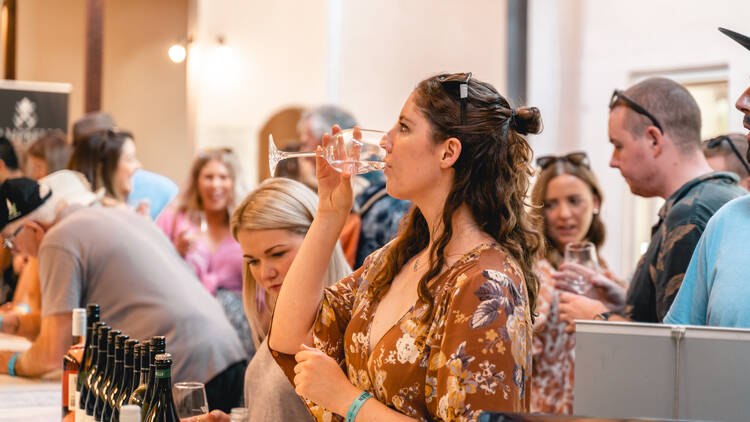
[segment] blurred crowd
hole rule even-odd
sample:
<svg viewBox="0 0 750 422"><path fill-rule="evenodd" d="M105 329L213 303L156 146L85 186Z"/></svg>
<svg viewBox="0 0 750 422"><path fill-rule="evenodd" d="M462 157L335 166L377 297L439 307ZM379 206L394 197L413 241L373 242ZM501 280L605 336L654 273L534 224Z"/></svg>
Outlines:
<svg viewBox="0 0 750 422"><path fill-rule="evenodd" d="M532 107L514 108L488 84L464 73L429 77L417 87L382 142L387 153L385 170L353 175L334 172L320 157L282 161L274 175L252 190L231 147L200 151L194 158L182 188L164 176L141 168L136 152L137 136L118 126L113 116L103 112L90 113L75 121L71 135L52 130L25 147L0 137L0 216L4 247L0 252L0 331L32 339L33 346L19 357L0 350L0 371L35 377L56 368L70 344L71 309L99 303L103 319L140 339L163 334L176 361L173 379L205 382L212 418L222 420L230 409L244 403L254 420L321 420L363 409L374 421L394 411L416 418L473 419L479 410L508 410L570 415L574 409L575 319L750 327L743 247L750 224L748 136L732 132L702 141L700 106L685 87L667 78L650 78L610 94L608 135L613 151L608 165L618 170L635 196L664 198L648 247L631 274L614 274L599 252L607 239L601 213L608 193L592 169L592 158L584 151L566 151L533 159L525 135L541 130L541 113ZM314 151L330 142L330 133L359 125L351 112L326 104L305 111L297 124L299 143L285 150ZM750 131L750 87L735 102ZM750 51L750 38L725 30L729 36Z"/></svg>

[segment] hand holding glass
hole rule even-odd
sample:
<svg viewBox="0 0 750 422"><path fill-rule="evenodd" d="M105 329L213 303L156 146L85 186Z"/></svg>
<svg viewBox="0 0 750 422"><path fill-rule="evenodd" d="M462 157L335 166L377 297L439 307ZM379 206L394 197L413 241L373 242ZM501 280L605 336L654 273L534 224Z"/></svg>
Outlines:
<svg viewBox="0 0 750 422"><path fill-rule="evenodd" d="M564 262L569 263L574 263L585 267L599 273L599 268L596 248L594 244L585 240L584 242L574 242L568 243L565 247ZM567 280L571 290L579 294L584 294L593 287L589 280L584 280L583 276L579 275L578 276Z"/></svg>
<svg viewBox="0 0 750 422"><path fill-rule="evenodd" d="M331 136L331 140L323 150L323 158L336 170L340 172L346 170L353 174L360 174L384 169L384 165L385 150L380 146L380 142L386 134L380 131L360 129L362 139L354 139L354 129L348 129ZM273 176L277 166L280 161L291 158L315 157L317 152L288 152L279 150L274 143L273 136L269 134L269 169Z"/></svg>
<svg viewBox="0 0 750 422"><path fill-rule="evenodd" d="M173 398L178 417L181 419L193 416L204 415L209 412L204 384L199 382L179 382L174 384L173 389Z"/></svg>

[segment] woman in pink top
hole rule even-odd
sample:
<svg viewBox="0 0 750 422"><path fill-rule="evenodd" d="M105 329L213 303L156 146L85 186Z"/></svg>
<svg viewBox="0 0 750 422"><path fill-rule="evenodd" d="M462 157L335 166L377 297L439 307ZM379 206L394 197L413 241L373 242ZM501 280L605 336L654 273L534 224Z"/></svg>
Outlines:
<svg viewBox="0 0 750 422"><path fill-rule="evenodd" d="M229 228L229 218L236 205L237 199L244 196L241 186L240 169L235 155L229 148L205 150L197 156L193 163L186 188L177 199L176 204L164 210L157 220L157 224L173 243L177 251L194 270L206 289L218 298L224 307L228 317L237 330L249 353L253 350L249 326L245 317L242 305L242 251L240 246L231 235Z"/></svg>

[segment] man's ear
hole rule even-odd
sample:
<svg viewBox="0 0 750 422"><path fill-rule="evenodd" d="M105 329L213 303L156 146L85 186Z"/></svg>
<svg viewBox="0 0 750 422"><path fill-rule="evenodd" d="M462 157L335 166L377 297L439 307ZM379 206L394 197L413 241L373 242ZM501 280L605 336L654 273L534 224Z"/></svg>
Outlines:
<svg viewBox="0 0 750 422"><path fill-rule="evenodd" d="M650 143L650 147L652 150L653 157L657 157L663 152L665 139L663 134L657 127L653 126L649 126L646 131L645 138Z"/></svg>
<svg viewBox="0 0 750 422"><path fill-rule="evenodd" d="M34 234L36 240L41 243L43 236L44 238L45 230L41 225L36 222L32 220L28 220L23 223L27 230L32 230Z"/></svg>
<svg viewBox="0 0 750 422"><path fill-rule="evenodd" d="M462 145L459 139L454 137L451 137L444 141L441 147L442 151L441 164L441 168L449 168L453 166L458 159L461 153Z"/></svg>

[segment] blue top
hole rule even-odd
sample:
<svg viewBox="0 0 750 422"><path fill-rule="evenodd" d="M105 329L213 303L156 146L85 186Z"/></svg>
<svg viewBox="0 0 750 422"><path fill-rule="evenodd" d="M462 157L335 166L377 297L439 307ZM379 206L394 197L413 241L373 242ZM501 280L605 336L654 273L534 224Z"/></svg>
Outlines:
<svg viewBox="0 0 750 422"><path fill-rule="evenodd" d="M138 169L133 176L133 188L128 197L128 205L135 209L142 200L148 200L149 204L149 211L151 218L155 220L170 201L178 194L179 190L178 186L170 179L162 175L147 171L148 170Z"/></svg>
<svg viewBox="0 0 750 422"><path fill-rule="evenodd" d="M681 287L663 322L670 324L705 325L743 328L750 328L750 291L748 284L750 269L750 259L748 259L748 239L750 239L750 196L744 196L731 201L719 210L710 220L694 251Z"/></svg>

